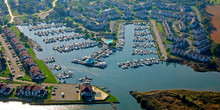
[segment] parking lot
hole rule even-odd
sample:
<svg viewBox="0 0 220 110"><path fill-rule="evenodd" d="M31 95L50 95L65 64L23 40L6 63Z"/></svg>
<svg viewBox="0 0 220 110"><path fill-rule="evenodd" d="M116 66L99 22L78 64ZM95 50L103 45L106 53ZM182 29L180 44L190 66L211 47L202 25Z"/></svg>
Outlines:
<svg viewBox="0 0 220 110"><path fill-rule="evenodd" d="M18 56L17 56L12 48L12 47L9 43L6 38L1 35L0 36L0 40L2 44L2 48L3 46L5 50L5 54L4 56L7 62L9 68L11 72L15 74L15 77L21 75L23 76L24 75L24 71L20 71L21 69L21 64L19 59Z"/></svg>
<svg viewBox="0 0 220 110"><path fill-rule="evenodd" d="M55 95L51 95L51 100L57 100L61 101L72 100L80 100L79 93L76 92L77 89L75 84L64 84L66 85L62 84L64 85L58 85L58 88L53 90L55 90L54 94L55 92ZM62 97L62 92L64 93L64 97Z"/></svg>

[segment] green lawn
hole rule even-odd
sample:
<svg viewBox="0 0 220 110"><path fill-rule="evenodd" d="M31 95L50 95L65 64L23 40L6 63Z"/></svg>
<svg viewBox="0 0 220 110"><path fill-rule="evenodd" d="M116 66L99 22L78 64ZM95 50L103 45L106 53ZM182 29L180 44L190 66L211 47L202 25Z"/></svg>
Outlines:
<svg viewBox="0 0 220 110"><path fill-rule="evenodd" d="M8 77L9 75L10 73L11 75L10 69L8 67L8 65L4 71L1 71L0 76L3 77Z"/></svg>
<svg viewBox="0 0 220 110"><path fill-rule="evenodd" d="M4 53L5 51L4 47L1 47L1 49Z"/></svg>
<svg viewBox="0 0 220 110"><path fill-rule="evenodd" d="M210 3L212 3L212 1L214 1L214 5L219 5L220 4L220 0L214 0L210 0Z"/></svg>
<svg viewBox="0 0 220 110"><path fill-rule="evenodd" d="M165 33L165 32L161 23L157 22L156 25L159 33Z"/></svg>
<svg viewBox="0 0 220 110"><path fill-rule="evenodd" d="M0 81L3 81L4 83L13 84L28 84L26 83L25 83L13 81L2 79L0 79Z"/></svg>

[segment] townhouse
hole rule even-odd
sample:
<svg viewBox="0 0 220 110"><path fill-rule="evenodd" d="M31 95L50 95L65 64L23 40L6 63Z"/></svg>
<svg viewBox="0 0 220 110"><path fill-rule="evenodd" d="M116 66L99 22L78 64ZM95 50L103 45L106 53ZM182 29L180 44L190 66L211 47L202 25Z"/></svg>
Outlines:
<svg viewBox="0 0 220 110"><path fill-rule="evenodd" d="M178 25L178 26L180 30L181 31L185 31L186 30L186 26L184 22L181 20L179 20Z"/></svg>
<svg viewBox="0 0 220 110"><path fill-rule="evenodd" d="M205 52L209 50L210 50L210 45L208 44L204 44L198 47L195 47L194 50L194 52L200 54Z"/></svg>
<svg viewBox="0 0 220 110"><path fill-rule="evenodd" d="M0 86L0 95L8 95L12 93L13 91L12 87L11 89L9 85L1 83Z"/></svg>
<svg viewBox="0 0 220 110"><path fill-rule="evenodd" d="M23 66L27 72L31 73L30 75L32 78L33 79L44 79L46 78L43 74L42 72L32 71L30 72L30 68L33 66L37 66L37 65L25 47L15 34L10 28L6 28L4 31L5 34L7 38L10 42L10 43L13 47L15 52L16 52L20 59L20 62L21 60ZM40 75L37 74L41 73L40 74Z"/></svg>
<svg viewBox="0 0 220 110"><path fill-rule="evenodd" d="M48 90L47 92L42 86L28 85L21 85L20 87L16 89L15 94L17 96L22 96L37 97L43 97L48 94Z"/></svg>

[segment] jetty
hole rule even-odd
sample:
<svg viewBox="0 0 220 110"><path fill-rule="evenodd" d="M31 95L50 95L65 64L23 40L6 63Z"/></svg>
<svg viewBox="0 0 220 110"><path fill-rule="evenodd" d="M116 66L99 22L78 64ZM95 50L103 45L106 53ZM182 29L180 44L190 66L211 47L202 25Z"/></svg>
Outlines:
<svg viewBox="0 0 220 110"><path fill-rule="evenodd" d="M120 110L118 108L114 103L110 102L111 106L116 110Z"/></svg>

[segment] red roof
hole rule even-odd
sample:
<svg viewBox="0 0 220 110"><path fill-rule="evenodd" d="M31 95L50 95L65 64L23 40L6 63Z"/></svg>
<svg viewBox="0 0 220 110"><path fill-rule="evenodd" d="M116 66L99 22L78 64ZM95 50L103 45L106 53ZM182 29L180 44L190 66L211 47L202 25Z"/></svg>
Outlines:
<svg viewBox="0 0 220 110"><path fill-rule="evenodd" d="M81 85L80 87L80 91L83 92L93 92L92 87L91 85Z"/></svg>
<svg viewBox="0 0 220 110"><path fill-rule="evenodd" d="M35 63L33 59L34 58L28 58L24 60L24 64L28 65L27 64Z"/></svg>
<svg viewBox="0 0 220 110"><path fill-rule="evenodd" d="M19 53L20 58L21 57L26 55L30 55L28 51L26 50L22 51Z"/></svg>
<svg viewBox="0 0 220 110"><path fill-rule="evenodd" d="M27 49L23 46L25 45L19 44L15 46L16 50L23 49L21 48Z"/></svg>
<svg viewBox="0 0 220 110"><path fill-rule="evenodd" d="M0 84L0 90L5 88L6 86L6 84Z"/></svg>

